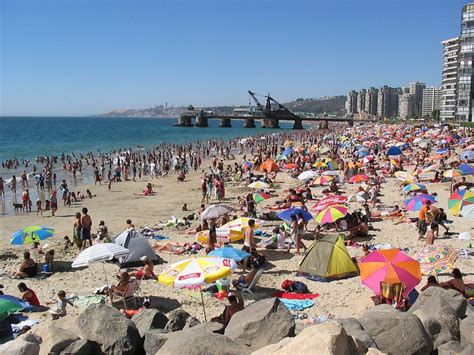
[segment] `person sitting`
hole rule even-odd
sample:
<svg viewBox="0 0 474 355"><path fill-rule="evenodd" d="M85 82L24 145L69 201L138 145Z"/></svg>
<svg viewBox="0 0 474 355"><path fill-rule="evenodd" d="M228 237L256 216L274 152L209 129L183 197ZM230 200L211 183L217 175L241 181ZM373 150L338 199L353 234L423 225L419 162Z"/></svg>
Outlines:
<svg viewBox="0 0 474 355"><path fill-rule="evenodd" d="M228 302L229 300L230 305L226 306L223 312L220 316L211 319L212 322L217 322L222 324L226 327L234 314L244 309L244 302L241 295L238 291L230 292L227 296Z"/></svg>
<svg viewBox="0 0 474 355"><path fill-rule="evenodd" d="M54 258L55 252L52 248L51 250L48 250L45 255L45 263L47 266L48 272L50 272L52 273L54 269Z"/></svg>
<svg viewBox="0 0 474 355"><path fill-rule="evenodd" d="M46 304L55 304L55 307L52 307L49 312L52 314L52 319L55 320L60 318L66 316L67 312L66 311L66 307L68 304L72 306L74 305L68 300L66 296L66 292L64 290L60 290L57 294L58 298L57 302L49 302Z"/></svg>
<svg viewBox="0 0 474 355"><path fill-rule="evenodd" d="M183 207L182 205L182 210L183 212L188 211L187 203L184 203Z"/></svg>
<svg viewBox="0 0 474 355"><path fill-rule="evenodd" d="M108 288L108 293L110 298L110 302L112 305L113 301L113 297L116 292L121 293L125 293L128 287L130 280L130 276L128 272L122 272L119 276L119 283L116 285L112 285L109 290Z"/></svg>
<svg viewBox="0 0 474 355"><path fill-rule="evenodd" d="M435 287L440 287L440 285L437 280L435 276L434 275L430 275L427 280L427 284L420 290L423 291L424 291L430 287L434 286Z"/></svg>
<svg viewBox="0 0 474 355"><path fill-rule="evenodd" d="M153 191L151 183L149 183L146 185L146 189L143 192L144 195L146 196L153 195L154 193L154 191Z"/></svg>
<svg viewBox="0 0 474 355"><path fill-rule="evenodd" d="M154 273L154 265L152 261L146 256L143 256L139 259L143 262L144 266L142 270L140 270L130 273L130 276L136 277L138 279L155 279L155 281L157 277Z"/></svg>
<svg viewBox="0 0 474 355"><path fill-rule="evenodd" d="M66 235L64 238L64 250L66 251L70 249L73 245L73 244L69 237Z"/></svg>
<svg viewBox="0 0 474 355"><path fill-rule="evenodd" d="M184 171L181 171L178 176L177 180L179 181L177 182L183 182L185 180L186 176Z"/></svg>
<svg viewBox="0 0 474 355"><path fill-rule="evenodd" d="M21 264L20 263L19 271L15 273L15 277L20 278L27 278L36 276L38 272L38 266L36 262L32 259L30 253L28 252L24 252L23 257L24 255L24 258Z"/></svg>
<svg viewBox="0 0 474 355"><path fill-rule="evenodd" d="M261 242L262 246L267 249L285 249L285 236L280 229L278 226L273 229L273 235L270 237L266 239Z"/></svg>
<svg viewBox="0 0 474 355"><path fill-rule="evenodd" d="M17 285L17 287L20 292L20 298L24 301L28 302L31 306L36 307L41 307L40 302L36 294L32 289L28 288L24 282L22 282Z"/></svg>
<svg viewBox="0 0 474 355"><path fill-rule="evenodd" d="M465 290L466 288L460 271L457 267L452 270L451 276L452 274L453 279L440 283L440 286L446 289L452 289L457 291L464 295L465 294Z"/></svg>
<svg viewBox="0 0 474 355"><path fill-rule="evenodd" d="M105 243L107 243L111 241L109 236L108 233L108 229L104 221L100 221L97 230L97 238L101 241Z"/></svg>
<svg viewBox="0 0 474 355"><path fill-rule="evenodd" d="M248 275L241 275L239 278L232 281L233 286L237 289L243 289L249 287L256 275L259 268L257 262L251 262L250 265L251 270L246 274Z"/></svg>
<svg viewBox="0 0 474 355"><path fill-rule="evenodd" d="M44 252L39 242L36 241L33 243L32 250L37 251L38 254L44 254Z"/></svg>

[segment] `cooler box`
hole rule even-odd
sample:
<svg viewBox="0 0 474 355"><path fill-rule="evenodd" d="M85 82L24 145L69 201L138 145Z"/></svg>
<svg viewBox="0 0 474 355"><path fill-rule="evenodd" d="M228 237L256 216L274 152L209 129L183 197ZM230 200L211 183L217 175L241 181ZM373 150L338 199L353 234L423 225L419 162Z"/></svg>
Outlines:
<svg viewBox="0 0 474 355"><path fill-rule="evenodd" d="M229 292L230 284L229 280L226 278L222 278L224 279L217 280L216 283L217 288L219 292L223 290L224 290L227 292Z"/></svg>

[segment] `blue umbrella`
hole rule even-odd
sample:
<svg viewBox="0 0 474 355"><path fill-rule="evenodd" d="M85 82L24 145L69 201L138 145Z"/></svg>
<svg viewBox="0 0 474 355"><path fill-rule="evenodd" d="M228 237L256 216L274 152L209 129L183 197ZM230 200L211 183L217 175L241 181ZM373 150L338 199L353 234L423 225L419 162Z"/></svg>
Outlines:
<svg viewBox="0 0 474 355"><path fill-rule="evenodd" d="M390 156L402 155L402 152L400 148L396 146L391 146L387 152L387 155Z"/></svg>
<svg viewBox="0 0 474 355"><path fill-rule="evenodd" d="M460 158L464 160L473 161L474 159L474 151L465 151L460 154Z"/></svg>
<svg viewBox="0 0 474 355"><path fill-rule="evenodd" d="M288 156L292 154L293 152L293 148L291 147L287 147L282 153L281 155Z"/></svg>
<svg viewBox="0 0 474 355"><path fill-rule="evenodd" d="M277 214L279 218L285 221L291 222L291 218L290 216L294 214L295 215L302 213L304 220L308 221L314 218L313 217L309 212L299 208L291 208Z"/></svg>
<svg viewBox="0 0 474 355"><path fill-rule="evenodd" d="M232 246L224 246L224 247L217 249L216 249L212 251L208 254L209 256L220 257L227 259L231 259L237 262L245 259L251 256L251 254L241 250L233 248Z"/></svg>
<svg viewBox="0 0 474 355"><path fill-rule="evenodd" d="M464 163L461 163L458 168L462 173L463 175L467 175L474 174L474 167L472 165Z"/></svg>
<svg viewBox="0 0 474 355"><path fill-rule="evenodd" d="M441 149L437 149L436 152L438 154L444 154L448 152L450 150L447 148L439 148Z"/></svg>
<svg viewBox="0 0 474 355"><path fill-rule="evenodd" d="M54 233L53 229L46 227L30 226L23 229L19 230L13 234L10 240L11 244L16 245L20 245L33 243L51 237Z"/></svg>

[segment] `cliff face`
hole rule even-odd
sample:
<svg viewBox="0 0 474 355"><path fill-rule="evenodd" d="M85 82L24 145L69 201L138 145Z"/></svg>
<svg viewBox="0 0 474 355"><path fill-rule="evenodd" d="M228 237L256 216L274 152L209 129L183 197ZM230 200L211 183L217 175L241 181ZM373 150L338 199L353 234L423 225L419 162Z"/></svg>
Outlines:
<svg viewBox="0 0 474 355"><path fill-rule="evenodd" d="M322 113L324 112L333 113L337 113L344 109L345 100L346 100L345 96L335 96L333 97L314 98L304 99L302 98L283 104L293 112ZM187 107L165 107L161 105L152 108L140 109L132 109L116 110L106 113L100 114L97 116L106 117L162 117L164 118L177 117L187 109ZM239 106L215 106L213 107L203 107L204 110L212 110L217 113L222 114L231 114L234 108Z"/></svg>

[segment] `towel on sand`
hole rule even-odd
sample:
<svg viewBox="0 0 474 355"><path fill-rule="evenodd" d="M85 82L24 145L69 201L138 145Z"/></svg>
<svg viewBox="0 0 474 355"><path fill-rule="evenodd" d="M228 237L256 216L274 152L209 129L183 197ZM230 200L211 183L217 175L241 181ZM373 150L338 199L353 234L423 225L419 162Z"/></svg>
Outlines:
<svg viewBox="0 0 474 355"><path fill-rule="evenodd" d="M311 300L299 300L291 299L279 298L280 301L285 304L286 307L291 311L301 311L307 308L314 306L315 302Z"/></svg>
<svg viewBox="0 0 474 355"><path fill-rule="evenodd" d="M280 298L298 300L313 299L319 297L319 294L315 293L313 294L309 293L305 294L292 293L288 292L280 291L272 294L272 297L276 297Z"/></svg>

